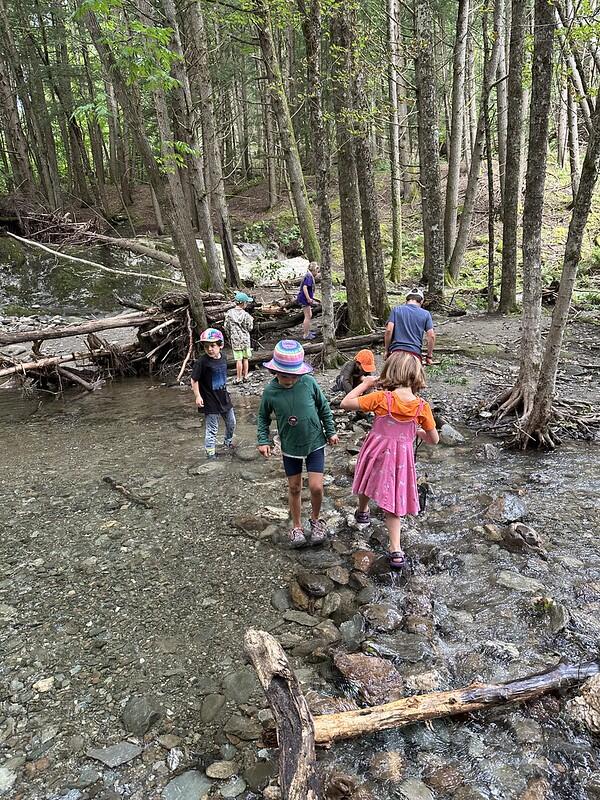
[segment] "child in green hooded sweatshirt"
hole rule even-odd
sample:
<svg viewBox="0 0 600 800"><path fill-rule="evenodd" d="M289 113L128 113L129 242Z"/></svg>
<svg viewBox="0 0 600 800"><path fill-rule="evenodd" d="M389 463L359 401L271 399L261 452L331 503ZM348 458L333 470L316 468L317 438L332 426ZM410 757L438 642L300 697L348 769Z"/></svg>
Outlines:
<svg viewBox="0 0 600 800"><path fill-rule="evenodd" d="M325 541L328 532L325 523L319 518L323 497L324 452L326 444L335 445L339 442L330 406L315 379L309 374L313 368L304 362L304 349L296 340L281 340L276 346L271 360L263 365L275 374L274 379L265 387L258 415L258 450L265 458L269 458L272 452L269 428L272 416L275 416L282 449L284 469L288 480L288 498L293 527L289 534L291 546L298 547L307 543L307 536L302 528L301 517L302 461L306 462L312 510L309 538L312 544L319 544Z"/></svg>

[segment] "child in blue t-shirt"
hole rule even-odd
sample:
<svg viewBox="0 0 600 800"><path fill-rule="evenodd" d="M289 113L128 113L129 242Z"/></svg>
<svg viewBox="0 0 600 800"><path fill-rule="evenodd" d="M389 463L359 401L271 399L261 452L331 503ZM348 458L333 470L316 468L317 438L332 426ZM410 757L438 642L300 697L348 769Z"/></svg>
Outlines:
<svg viewBox="0 0 600 800"><path fill-rule="evenodd" d="M312 306L315 305L314 295L315 289L315 279L319 273L319 267L317 262L310 262L308 266L308 270L302 282L297 298L298 304L303 308L304 318L302 329L303 335L303 339L314 339L316 334L310 331L310 326L312 315Z"/></svg>

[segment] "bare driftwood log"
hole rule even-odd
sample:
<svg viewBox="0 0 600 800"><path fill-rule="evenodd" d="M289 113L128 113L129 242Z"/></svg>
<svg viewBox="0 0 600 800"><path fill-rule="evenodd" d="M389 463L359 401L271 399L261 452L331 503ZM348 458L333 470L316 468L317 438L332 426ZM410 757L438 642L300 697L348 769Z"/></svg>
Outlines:
<svg viewBox="0 0 600 800"><path fill-rule="evenodd" d="M86 361L94 360L94 358L113 355L113 351L106 349L91 349L93 350L67 354L59 356L45 357L32 361L24 362L20 362L10 367L0 369L0 377L5 377L11 375L23 375L29 371L44 369L71 362ZM120 349L121 354L125 354L136 348L134 346L126 346Z"/></svg>
<svg viewBox="0 0 600 800"><path fill-rule="evenodd" d="M86 235L91 239L95 241L149 257L178 269L180 268L179 259L175 256L134 239L108 236L104 234L90 232Z"/></svg>
<svg viewBox="0 0 600 800"><path fill-rule="evenodd" d="M64 338L77 335L84 335L95 332L126 327L136 327L151 322L157 322L164 319L164 315L156 310L142 313L121 314L117 316L104 318L83 323L79 323L55 328L40 328L35 330L0 333L0 346L25 342Z"/></svg>
<svg viewBox="0 0 600 800"><path fill-rule="evenodd" d="M289 664L282 648L275 638L265 632L249 629L244 638L244 647L253 664L272 709L277 726L279 743L279 777L283 800L318 800L322 797L320 783L317 774L313 724L309 709L296 677Z"/></svg>
<svg viewBox="0 0 600 800"><path fill-rule="evenodd" d="M474 684L462 689L411 696L386 704L358 710L318 716L314 720L315 740L318 745L327 746L336 741L388 729L400 727L419 721L474 712L493 706L526 702L552 691L568 688L600 672L600 662L595 661L576 666L560 664L549 671L501 684Z"/></svg>
<svg viewBox="0 0 600 800"><path fill-rule="evenodd" d="M109 476L105 476L102 480L116 491L120 493L130 501L147 509L153 508L153 506L146 500L133 492L125 486L119 483Z"/></svg>

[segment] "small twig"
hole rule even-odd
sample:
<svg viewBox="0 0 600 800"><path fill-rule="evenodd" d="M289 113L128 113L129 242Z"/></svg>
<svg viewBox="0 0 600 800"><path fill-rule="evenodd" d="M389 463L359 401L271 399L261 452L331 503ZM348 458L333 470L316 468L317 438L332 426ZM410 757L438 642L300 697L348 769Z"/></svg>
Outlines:
<svg viewBox="0 0 600 800"><path fill-rule="evenodd" d="M153 507L148 501L133 492L123 485L118 483L110 476L104 476L103 481L116 491L120 493L132 502L145 508L150 509Z"/></svg>

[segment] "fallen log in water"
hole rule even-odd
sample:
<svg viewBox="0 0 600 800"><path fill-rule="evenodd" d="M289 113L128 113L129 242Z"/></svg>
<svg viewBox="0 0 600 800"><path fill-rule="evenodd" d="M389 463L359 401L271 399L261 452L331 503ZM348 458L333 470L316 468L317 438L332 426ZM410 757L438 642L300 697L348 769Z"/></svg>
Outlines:
<svg viewBox="0 0 600 800"><path fill-rule="evenodd" d="M348 337L335 341L338 349L343 350L360 349L374 344L383 343L383 329L369 334ZM257 365L272 358L272 350L264 350L262 351L255 351L249 361L250 365ZM323 342L304 345L305 354L312 355L321 353L323 346ZM228 367L233 367L236 363L234 359L228 359Z"/></svg>
<svg viewBox="0 0 600 800"><path fill-rule="evenodd" d="M0 333L0 345L16 344L31 341L39 341L64 338L71 336L81 335L126 327L137 327L147 323L165 319L163 315L156 309L152 311L141 313L121 314L117 316L98 319L83 323L72 324L54 328L48 327L37 329L4 333Z"/></svg>
<svg viewBox="0 0 600 800"><path fill-rule="evenodd" d="M244 637L244 649L251 660L274 714L280 754L279 777L283 800L321 797L316 769L315 745L329 746L336 741L434 719L479 711L489 707L526 702L549 692L567 689L600 673L600 662L594 661L579 665L560 664L548 671L500 684L474 684L462 689L411 696L394 702L368 708L312 717L295 675L281 646L273 636L263 631L249 630Z"/></svg>
<svg viewBox="0 0 600 800"><path fill-rule="evenodd" d="M336 741L432 719L469 713L494 706L527 702L549 692L568 688L600 672L600 662L595 661L579 665L560 664L548 671L501 684L474 684L462 689L411 696L386 704L358 710L318 716L314 720L315 740L318 745L327 746Z"/></svg>
<svg viewBox="0 0 600 800"><path fill-rule="evenodd" d="M279 770L280 786L284 800L318 800L322 795L316 768L316 759L313 724L309 709L295 674L291 668L280 644L268 633L249 629L244 638L244 648L251 660L273 711L279 736Z"/></svg>
<svg viewBox="0 0 600 800"><path fill-rule="evenodd" d="M180 265L179 260L176 256L143 243L136 239L120 238L114 237L103 234L88 232L87 237L100 243L126 250L137 254L146 256L180 270Z"/></svg>

